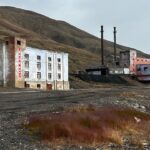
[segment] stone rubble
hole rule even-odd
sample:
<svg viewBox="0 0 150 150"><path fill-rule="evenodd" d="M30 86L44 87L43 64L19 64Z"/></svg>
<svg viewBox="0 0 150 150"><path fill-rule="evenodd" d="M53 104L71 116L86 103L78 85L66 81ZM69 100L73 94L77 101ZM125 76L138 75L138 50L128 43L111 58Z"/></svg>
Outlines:
<svg viewBox="0 0 150 150"><path fill-rule="evenodd" d="M31 94L21 95L20 93L20 98L18 95L14 95L13 99L16 100L11 102L11 99L8 94L7 96L0 95L0 150L52 150L53 148L49 144L45 144L41 142L37 137L29 136L24 127L22 123L28 123L27 116L34 114L39 114L43 113L52 112L58 113L64 109L62 108L67 108L76 105L86 104L90 104L98 106L105 106L109 105L113 106L130 107L138 110L143 112L150 113L150 95L149 89L143 92L142 89L138 90L135 88L131 89L138 93L137 96L131 97L126 97L118 96L121 92L125 90L128 92L130 92L127 87L122 89L114 89L114 91L102 90L96 89L98 90L84 90L86 91L77 90L66 93L62 93L56 94L58 93L48 94L45 92L41 92L40 96L37 94L31 96ZM106 145L102 145L95 147L86 147L81 145L77 146L77 145L73 146L69 145L65 146L58 146L57 149L60 150L106 150L140 150L137 145L132 145L128 139L129 138L125 138L124 143L121 147L113 143ZM143 141L143 150L150 150L150 141ZM140 119L139 117L135 119Z"/></svg>

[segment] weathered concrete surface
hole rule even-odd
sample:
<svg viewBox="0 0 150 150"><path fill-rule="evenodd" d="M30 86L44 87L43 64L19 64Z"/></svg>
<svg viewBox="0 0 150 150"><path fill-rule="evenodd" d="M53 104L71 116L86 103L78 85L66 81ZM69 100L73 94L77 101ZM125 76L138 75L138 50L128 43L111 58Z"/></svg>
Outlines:
<svg viewBox="0 0 150 150"><path fill-rule="evenodd" d="M3 45L1 43L0 46L0 86L3 85L3 47L2 49Z"/></svg>

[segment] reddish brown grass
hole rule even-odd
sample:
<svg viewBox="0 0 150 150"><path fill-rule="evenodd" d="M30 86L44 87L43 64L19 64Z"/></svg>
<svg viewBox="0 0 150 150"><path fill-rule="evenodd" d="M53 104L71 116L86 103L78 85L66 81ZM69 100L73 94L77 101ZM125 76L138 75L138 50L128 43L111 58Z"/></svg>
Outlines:
<svg viewBox="0 0 150 150"><path fill-rule="evenodd" d="M29 122L25 124L25 127L30 130L31 133L40 136L41 140L53 142L59 141L70 142L71 144L80 143L94 145L100 144L101 143L114 142L118 144L122 144L122 138L129 135L139 143L139 139L145 138L148 139L150 134L150 115L130 109L126 108L110 108L112 107L104 108L95 108L92 106L91 110L88 105L88 107L80 109L77 106L77 111L75 108L71 109L67 112L57 113L51 113L47 115L41 116L43 117L35 116L29 117ZM136 121L135 117L141 120L139 122Z"/></svg>

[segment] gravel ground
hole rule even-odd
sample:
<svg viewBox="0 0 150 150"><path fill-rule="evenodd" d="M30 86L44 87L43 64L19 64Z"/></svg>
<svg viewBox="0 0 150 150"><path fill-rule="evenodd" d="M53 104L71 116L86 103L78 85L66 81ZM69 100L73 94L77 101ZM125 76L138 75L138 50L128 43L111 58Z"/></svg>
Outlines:
<svg viewBox="0 0 150 150"><path fill-rule="evenodd" d="M23 123L28 116L34 114L44 114L48 112L59 111L63 111L64 107L68 107L82 104L82 105L86 104L90 104L102 106L106 106L111 105L116 106L126 106L134 108L144 112L150 113L150 86L140 87L131 87L127 86L125 87L121 86L117 88L92 89L64 91L51 92L20 90L5 90L1 89L0 92L0 150L47 150L54 149L52 147L40 142L40 140L35 137L32 137L27 134L23 128ZM129 149L131 150L138 149L136 146L132 145L131 146L129 142L125 142L128 143L124 145L124 148L118 147L114 144L105 145L101 145L97 148L77 146L71 146L61 147L59 146L55 149L74 150L82 149L89 150L113 149ZM150 146L144 146L149 150L150 150Z"/></svg>

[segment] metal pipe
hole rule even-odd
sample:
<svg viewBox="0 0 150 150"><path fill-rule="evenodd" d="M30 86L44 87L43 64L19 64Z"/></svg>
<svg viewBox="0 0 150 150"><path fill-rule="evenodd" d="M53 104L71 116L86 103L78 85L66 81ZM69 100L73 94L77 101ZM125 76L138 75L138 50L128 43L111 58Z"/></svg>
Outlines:
<svg viewBox="0 0 150 150"><path fill-rule="evenodd" d="M104 49L103 44L104 40L103 39L103 32L104 34L103 26L101 26L101 64L104 65Z"/></svg>
<svg viewBox="0 0 150 150"><path fill-rule="evenodd" d="M116 62L116 36L117 30L116 32L116 27L114 27L114 62Z"/></svg>

